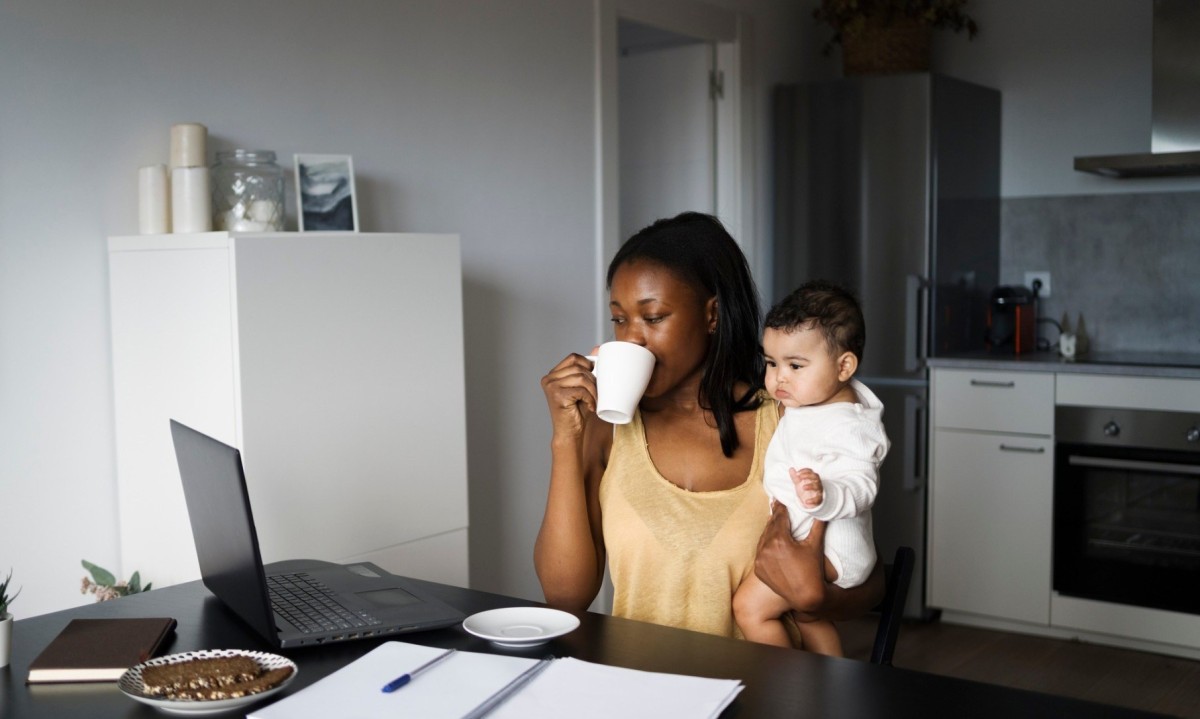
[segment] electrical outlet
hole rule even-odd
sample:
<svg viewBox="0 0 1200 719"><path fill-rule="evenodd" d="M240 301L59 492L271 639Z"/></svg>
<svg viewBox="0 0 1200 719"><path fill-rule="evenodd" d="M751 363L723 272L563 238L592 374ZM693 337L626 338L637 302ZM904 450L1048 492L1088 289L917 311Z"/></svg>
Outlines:
<svg viewBox="0 0 1200 719"><path fill-rule="evenodd" d="M1033 289L1035 279L1041 283L1038 293L1039 298L1047 298L1051 296L1051 277L1049 271L1026 271L1024 277L1024 285Z"/></svg>

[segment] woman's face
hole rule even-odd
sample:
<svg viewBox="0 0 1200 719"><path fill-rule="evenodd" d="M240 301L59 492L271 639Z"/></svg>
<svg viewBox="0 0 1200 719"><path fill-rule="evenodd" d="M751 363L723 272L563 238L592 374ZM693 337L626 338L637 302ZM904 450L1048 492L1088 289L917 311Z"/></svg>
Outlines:
<svg viewBox="0 0 1200 719"><path fill-rule="evenodd" d="M678 278L673 272L659 264L642 260L634 260L620 266L614 274L610 290L610 306L615 339L643 345L655 355L656 363L645 397L656 397L665 395L702 369L707 355L712 332L717 326L717 305L715 297L703 297L689 284Z"/></svg>

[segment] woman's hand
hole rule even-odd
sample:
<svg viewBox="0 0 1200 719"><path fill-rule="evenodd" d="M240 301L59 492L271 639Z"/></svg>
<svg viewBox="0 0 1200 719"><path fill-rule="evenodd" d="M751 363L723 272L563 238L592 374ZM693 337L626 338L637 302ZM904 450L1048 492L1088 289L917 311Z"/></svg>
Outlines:
<svg viewBox="0 0 1200 719"><path fill-rule="evenodd" d="M826 585L824 574L824 538L826 523L816 519L806 539L797 541L793 538L787 507L780 503L773 503L771 518L760 539L755 562L755 574L769 587L788 602L804 619L805 615L818 613L824 605Z"/></svg>
<svg viewBox="0 0 1200 719"><path fill-rule="evenodd" d="M584 419L583 409L594 413L596 406L596 381L592 371L592 362L582 355L571 353L542 378L541 383L549 408L555 437L582 438Z"/></svg>
<svg viewBox="0 0 1200 719"><path fill-rule="evenodd" d="M827 522L815 519L807 538L798 541L792 537L790 521L786 507L776 502L772 510L772 516L761 537L755 562L755 574L793 608L799 621L852 619L868 612L882 600L885 588L883 568L878 561L867 580L861 585L846 590L825 580L824 540Z"/></svg>

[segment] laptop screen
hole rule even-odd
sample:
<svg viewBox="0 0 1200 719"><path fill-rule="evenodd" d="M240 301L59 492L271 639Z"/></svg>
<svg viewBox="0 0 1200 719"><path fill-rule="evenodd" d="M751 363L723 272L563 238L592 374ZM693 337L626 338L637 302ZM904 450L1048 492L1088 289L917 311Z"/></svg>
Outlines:
<svg viewBox="0 0 1200 719"><path fill-rule="evenodd" d="M199 563L204 585L252 627L268 639L277 637L252 513L239 451L172 419L170 425Z"/></svg>

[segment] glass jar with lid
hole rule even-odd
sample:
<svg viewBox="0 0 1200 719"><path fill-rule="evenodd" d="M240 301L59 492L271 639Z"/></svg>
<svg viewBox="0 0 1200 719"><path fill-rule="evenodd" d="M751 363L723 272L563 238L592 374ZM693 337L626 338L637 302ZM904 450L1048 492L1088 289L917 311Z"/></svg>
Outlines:
<svg viewBox="0 0 1200 719"><path fill-rule="evenodd" d="M211 169L213 225L214 230L252 232L284 230L284 177L282 168L275 162L276 155L273 151L236 149L216 153L217 160Z"/></svg>

